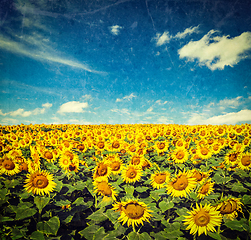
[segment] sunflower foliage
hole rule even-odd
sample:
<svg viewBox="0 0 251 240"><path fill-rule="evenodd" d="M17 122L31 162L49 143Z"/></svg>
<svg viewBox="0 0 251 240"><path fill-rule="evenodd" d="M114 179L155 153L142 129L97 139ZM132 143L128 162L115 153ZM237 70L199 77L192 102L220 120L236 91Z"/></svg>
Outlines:
<svg viewBox="0 0 251 240"><path fill-rule="evenodd" d="M250 143L251 125L247 124L237 125L200 125L196 126L153 124L115 125L70 125L64 124L52 125L22 125L0 126L0 238L4 240L13 239L63 239L130 239L179 239L251 239L251 200L250 196L251 186L251 147Z"/></svg>

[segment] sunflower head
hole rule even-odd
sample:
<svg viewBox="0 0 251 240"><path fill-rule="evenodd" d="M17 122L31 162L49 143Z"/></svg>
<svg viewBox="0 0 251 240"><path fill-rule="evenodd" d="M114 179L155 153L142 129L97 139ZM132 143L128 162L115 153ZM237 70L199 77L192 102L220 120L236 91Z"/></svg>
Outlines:
<svg viewBox="0 0 251 240"><path fill-rule="evenodd" d="M157 188L158 189L163 188L165 184L169 181L170 177L170 173L166 171L167 172L157 172L151 175L151 186L152 184L153 188Z"/></svg>
<svg viewBox="0 0 251 240"><path fill-rule="evenodd" d="M189 215L185 216L185 220L183 220L185 225L188 225L186 229L187 230L191 229L190 230L190 234L196 235L194 234L198 233L198 237L199 236L204 233L206 236L209 230L210 231L215 232L215 226L220 226L222 220L222 216L219 211L216 211L215 207L206 204L203 208L201 204L200 207L196 202L196 208L189 212L188 211Z"/></svg>
<svg viewBox="0 0 251 240"><path fill-rule="evenodd" d="M113 209L120 212L120 216L118 220L122 222L123 226L126 222L127 224L128 228L131 224L133 228L138 225L141 224L143 225L143 221L145 221L149 222L149 220L151 216L150 212L152 211L150 210L149 210L146 204L137 200L128 200L127 202L123 202L117 203L113 205Z"/></svg>
<svg viewBox="0 0 251 240"><path fill-rule="evenodd" d="M140 180L142 175L142 170L138 166L130 165L128 167L123 170L122 174L123 180L127 183L133 183Z"/></svg>
<svg viewBox="0 0 251 240"><path fill-rule="evenodd" d="M36 172L29 174L28 174L27 178L28 177L25 181L25 186L24 186L27 191L27 192L31 192L34 194L43 195L47 194L48 196L50 192L52 192L56 185L55 181L54 183L53 180L53 175L45 171L36 171Z"/></svg>

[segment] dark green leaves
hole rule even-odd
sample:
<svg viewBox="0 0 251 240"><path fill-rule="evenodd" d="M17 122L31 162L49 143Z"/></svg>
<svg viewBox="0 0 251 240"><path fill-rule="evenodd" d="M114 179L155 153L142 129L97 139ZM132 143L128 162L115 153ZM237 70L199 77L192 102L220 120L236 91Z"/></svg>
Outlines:
<svg viewBox="0 0 251 240"><path fill-rule="evenodd" d="M57 232L60 226L60 221L58 217L56 216L48 220L50 221L41 222L37 223L37 230L43 233L51 235L57 235Z"/></svg>

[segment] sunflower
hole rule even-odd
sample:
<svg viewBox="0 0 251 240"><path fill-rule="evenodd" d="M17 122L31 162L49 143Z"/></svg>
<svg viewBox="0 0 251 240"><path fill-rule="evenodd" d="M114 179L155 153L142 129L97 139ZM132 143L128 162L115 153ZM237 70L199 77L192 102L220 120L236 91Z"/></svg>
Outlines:
<svg viewBox="0 0 251 240"><path fill-rule="evenodd" d="M201 146L197 149L196 154L202 159L207 159L211 157L212 155L212 151L210 151L210 149L206 146Z"/></svg>
<svg viewBox="0 0 251 240"><path fill-rule="evenodd" d="M232 220L236 218L238 215L237 211L242 212L242 207L243 203L240 202L240 198L230 198L222 202L216 206L216 209L219 210L222 215L227 217L227 218Z"/></svg>
<svg viewBox="0 0 251 240"><path fill-rule="evenodd" d="M27 160L28 168L28 172L33 173L39 170L40 170L40 161L34 161L30 159Z"/></svg>
<svg viewBox="0 0 251 240"><path fill-rule="evenodd" d="M103 196L106 197L110 198L110 197L114 200L116 200L116 197L114 197L118 194L114 191L116 190L109 184L107 180L100 180L98 179L93 182L94 188L94 193L98 193L98 194Z"/></svg>
<svg viewBox="0 0 251 240"><path fill-rule="evenodd" d="M111 172L111 170L107 163L105 162L107 161L101 161L99 162L98 162L96 167L93 169L94 173L93 175L93 179L98 179L96 178L102 179L104 180L108 178Z"/></svg>
<svg viewBox="0 0 251 240"><path fill-rule="evenodd" d="M192 175L193 173L188 171L187 174L184 169L184 172L180 172L177 176L170 181L167 186L167 190L168 194L171 194L171 196L176 197L186 197L186 195L190 193L195 187L197 182L196 183L196 179L192 177Z"/></svg>
<svg viewBox="0 0 251 240"><path fill-rule="evenodd" d="M33 173L27 175L28 178L25 181L26 184L24 186L26 190L28 193L31 192L34 194L42 195L44 196L45 194L49 195L49 193L53 191L53 190L56 186L56 184L57 183L53 182L53 175L45 171L37 171Z"/></svg>
<svg viewBox="0 0 251 240"><path fill-rule="evenodd" d="M159 141L155 142L155 143L154 147L158 154L160 154L167 151L169 146L168 142L164 141Z"/></svg>
<svg viewBox="0 0 251 240"><path fill-rule="evenodd" d="M191 234L195 235L198 231L198 236L199 236L204 233L205 233L206 236L208 231L214 232L216 231L214 227L217 226L221 226L222 216L218 210L217 212L216 208L206 204L203 208L201 204L200 203L200 207L196 202L196 208L189 212L189 216L185 216L184 225L188 225L186 229L187 230L191 229L190 230L190 234Z"/></svg>
<svg viewBox="0 0 251 240"><path fill-rule="evenodd" d="M68 171L69 166L71 165L71 161L69 156L67 155L62 155L59 159L59 166L66 171Z"/></svg>
<svg viewBox="0 0 251 240"><path fill-rule="evenodd" d="M178 147L180 148L175 149L171 156L175 163L183 163L187 161L188 159L189 154L188 154L187 150L183 147Z"/></svg>
<svg viewBox="0 0 251 240"><path fill-rule="evenodd" d="M235 166L237 163L239 153L234 151L231 151L229 152L225 155L224 160L225 160L224 163L231 166Z"/></svg>
<svg viewBox="0 0 251 240"><path fill-rule="evenodd" d="M10 175L14 175L20 172L20 170L21 170L19 165L15 160L14 162L11 158L5 157L4 157L1 165L0 166L0 173L3 174Z"/></svg>
<svg viewBox="0 0 251 240"><path fill-rule="evenodd" d="M198 169L195 169L191 170L192 174L193 172L192 177L195 178L197 183L199 183L203 181L203 180L209 176L209 172L203 172L196 170Z"/></svg>
<svg viewBox="0 0 251 240"><path fill-rule="evenodd" d="M123 181L125 181L127 183L133 183L140 180L142 175L142 170L137 166L132 165L128 165L128 167L127 167L122 171L122 175Z"/></svg>
<svg viewBox="0 0 251 240"><path fill-rule="evenodd" d="M210 179L209 179L203 183L199 189L197 193L198 193L197 196L199 199L203 199L206 195L207 196L212 193L214 189L213 190L214 183L210 181L212 180Z"/></svg>
<svg viewBox="0 0 251 240"><path fill-rule="evenodd" d="M153 188L157 188L158 189L163 188L166 183L170 180L170 173L166 171L164 172L160 172L158 171L153 174L152 173L150 180L151 178L151 184Z"/></svg>
<svg viewBox="0 0 251 240"><path fill-rule="evenodd" d="M113 205L113 210L121 212L120 213L120 217L117 219L124 225L126 222L128 227L131 225L132 225L133 229L140 224L143 225L143 221L147 221L148 222L152 215L149 213L153 211L151 211L144 202L141 202L137 200L128 200L127 202L123 202L117 203Z"/></svg>
<svg viewBox="0 0 251 240"><path fill-rule="evenodd" d="M114 158L108 161L108 166L110 167L111 171L114 175L118 175L122 170L124 166L123 167L123 163L121 159L117 156L114 157Z"/></svg>
<svg viewBox="0 0 251 240"><path fill-rule="evenodd" d="M136 154L133 154L133 155L129 163L131 165L137 166L137 167L141 168L143 164L144 160L144 157Z"/></svg>
<svg viewBox="0 0 251 240"><path fill-rule="evenodd" d="M238 157L238 167L243 170L247 170L250 169L251 165L251 153L247 152L245 153L241 153Z"/></svg>

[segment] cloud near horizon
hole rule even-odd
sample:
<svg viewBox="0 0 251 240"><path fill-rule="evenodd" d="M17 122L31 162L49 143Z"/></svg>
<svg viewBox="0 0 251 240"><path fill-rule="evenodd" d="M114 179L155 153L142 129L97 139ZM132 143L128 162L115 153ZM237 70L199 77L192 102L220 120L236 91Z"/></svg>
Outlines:
<svg viewBox="0 0 251 240"><path fill-rule="evenodd" d="M193 114L191 118L188 120L187 124L190 125L196 125L200 124L202 125L204 124L209 125L207 124L213 125L232 124L232 125L237 124L240 122L242 122L251 121L251 110L245 109L247 110L243 110L236 112L232 112L221 115L211 117L207 118L201 114L196 114L198 113Z"/></svg>
<svg viewBox="0 0 251 240"><path fill-rule="evenodd" d="M189 61L193 61L198 60L201 66L206 65L209 69L214 70L218 69L222 71L226 65L232 67L237 64L243 59L247 58L247 52L251 50L251 32L245 32L238 36L232 38L231 39L229 35L225 36L215 36L215 33L220 33L214 30L210 30L207 34L203 36L200 40L196 41L191 41L180 49L179 48L178 52L180 59L185 58Z"/></svg>
<svg viewBox="0 0 251 240"><path fill-rule="evenodd" d="M121 102L125 100L128 101L133 100L131 99L136 98L136 97L132 92L131 94L122 98L123 99L118 98L117 97L116 102Z"/></svg>
<svg viewBox="0 0 251 240"><path fill-rule="evenodd" d="M85 108L88 108L88 104L87 102L71 101L66 103L65 103L61 105L58 111L58 113L62 114L65 113L83 113Z"/></svg>

